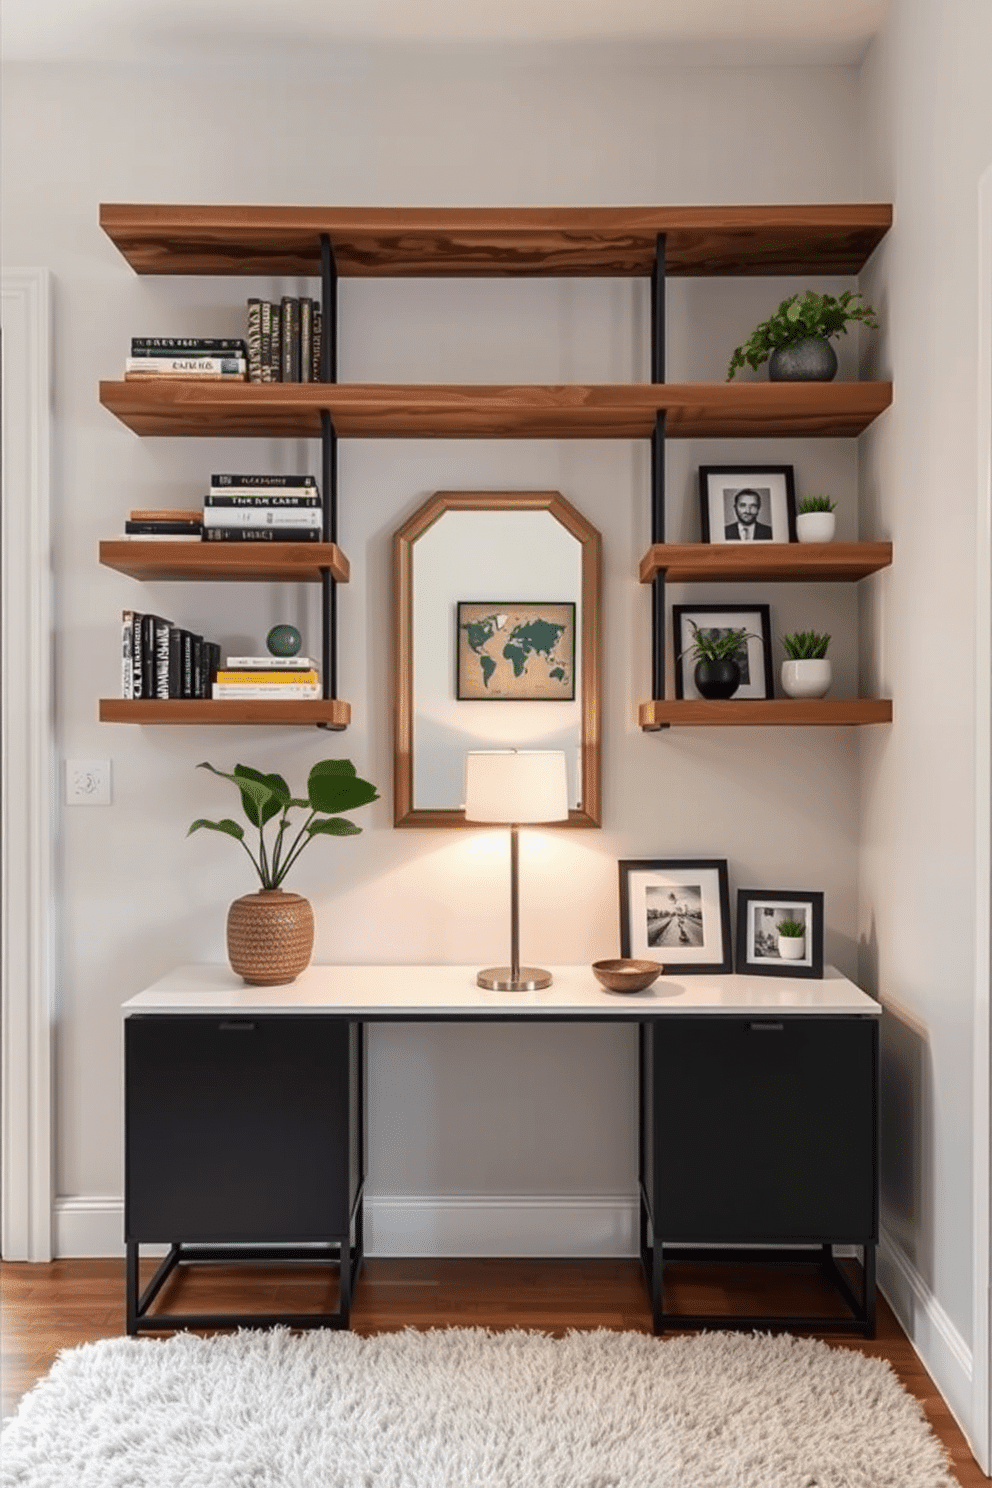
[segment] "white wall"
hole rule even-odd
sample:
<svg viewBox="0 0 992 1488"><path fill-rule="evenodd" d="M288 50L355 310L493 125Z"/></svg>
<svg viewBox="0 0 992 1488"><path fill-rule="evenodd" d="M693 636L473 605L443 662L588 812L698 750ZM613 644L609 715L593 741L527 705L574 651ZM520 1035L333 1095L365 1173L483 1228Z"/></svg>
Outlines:
<svg viewBox="0 0 992 1488"><path fill-rule="evenodd" d="M527 834L522 846L522 952L539 963L584 962L618 950L617 858L726 855L733 885L824 889L827 960L857 972L857 740L850 730L690 730L642 735L636 706L650 695L649 592L636 583L637 562L649 540L647 446L628 442L343 442L341 453L341 537L353 578L340 592L340 692L354 708L348 733L99 726L95 700L118 691L118 614L125 605L159 611L241 650L258 646L275 620L297 620L316 644L316 596L268 586L137 585L97 564L97 540L118 533L128 507L196 504L210 470L317 468L317 447L217 440L138 440L98 405L97 379L118 376L130 333L237 333L247 293L294 292L295 282L136 278L97 227L99 201L574 204L857 200L861 189L854 69L664 71L648 49L497 53L341 51L313 70L269 76L9 65L3 86L4 259L48 265L55 275L57 453L55 460L58 742L61 756L114 759L114 806L61 813L56 1125L62 1248L110 1248L119 1244L121 1172L120 1003L178 962L223 959L226 904L251 887L242 855L222 838L184 838L187 822L235 804L197 761L278 768L296 782L322 753L348 755L384 792L355 841L315 843L292 883L316 904L318 961L493 963L507 954L506 845L491 835L391 830L390 534L435 488L558 488L603 532L605 577L604 830ZM370 1165L372 1197L414 1196L407 1212L373 1205L373 1244L411 1246L419 1196L482 1196L473 1236L434 1233L437 1247L537 1248L554 1199L568 1208L575 1247L605 1253L631 1247L635 1177L633 1035L620 1029L377 1028L372 1036ZM343 283L340 373L344 380L646 380L646 284L542 281ZM856 445L844 441L712 441L672 446L669 464L672 537L696 537L695 467L734 459L794 461L799 491L833 490L846 537L858 531ZM721 380L731 348L799 281L674 282L670 285L670 377ZM840 691L856 682L857 596L846 586L776 586L768 596L745 588L671 593L669 599L771 599L775 634L802 623L832 630ZM849 375L858 350L854 337L840 345ZM551 1248L569 1242L555 1219Z"/></svg>
<svg viewBox="0 0 992 1488"><path fill-rule="evenodd" d="M976 570L976 549L987 560L988 491L980 485L979 420L979 179L992 161L992 120L986 66L992 51L992 9L978 0L937 7L924 0L897 0L861 74L867 196L893 200L896 226L874 260L864 283L886 326L872 361L878 375L893 375L896 392L891 414L862 440L862 520L870 534L893 537L894 566L865 596L866 654L876 657L875 679L895 700L894 726L863 737L860 952L863 984L883 999L883 1221L887 1234L885 1284L931 1371L976 1442L988 1427L988 1375L973 1349L987 1347L987 1335L975 1329L973 1165L988 1158L988 1130L972 1130L974 1043L982 999L988 996L988 956L976 957L977 925L987 925L988 824L977 808L987 797L988 757L976 757L976 738L986 734L988 721L976 716L976 696L987 701L988 635L976 642L975 612L986 613L989 573Z"/></svg>

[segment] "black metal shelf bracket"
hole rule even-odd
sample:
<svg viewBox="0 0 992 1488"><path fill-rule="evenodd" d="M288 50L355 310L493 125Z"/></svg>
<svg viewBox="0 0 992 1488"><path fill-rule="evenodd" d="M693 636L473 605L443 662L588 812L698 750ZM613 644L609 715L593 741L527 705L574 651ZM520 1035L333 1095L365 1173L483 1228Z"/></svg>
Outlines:
<svg viewBox="0 0 992 1488"><path fill-rule="evenodd" d="M321 286L322 296L320 372L322 383L337 383L338 316L337 312L338 276L330 235L321 233ZM322 498L322 538L324 543L336 543L338 535L338 461L337 436L329 410L321 409ZM322 695L326 701L337 698L337 583L329 569L321 570ZM322 723L318 727L327 728L328 724Z"/></svg>
<svg viewBox="0 0 992 1488"><path fill-rule="evenodd" d="M656 254L651 276L651 377L654 384L665 383L665 331L666 239L663 233L656 237ZM651 544L660 544L665 542L665 462L666 416L663 409L656 413L655 423L651 438ZM652 700L663 700L665 696L665 575L658 571L652 582Z"/></svg>

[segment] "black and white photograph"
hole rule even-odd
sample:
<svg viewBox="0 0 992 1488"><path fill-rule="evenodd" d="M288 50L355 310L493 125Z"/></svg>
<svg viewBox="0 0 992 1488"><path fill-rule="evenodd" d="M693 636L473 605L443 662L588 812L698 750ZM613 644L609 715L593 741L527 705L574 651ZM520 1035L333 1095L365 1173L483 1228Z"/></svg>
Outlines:
<svg viewBox="0 0 992 1488"><path fill-rule="evenodd" d="M621 956L654 959L687 973L716 973L731 971L731 950L729 920L729 880L726 860L625 860L620 862Z"/></svg>
<svg viewBox="0 0 992 1488"><path fill-rule="evenodd" d="M823 978L823 893L819 891L767 890L740 889L737 900L736 969L738 973L816 978Z"/></svg>
<svg viewBox="0 0 992 1488"><path fill-rule="evenodd" d="M733 466L701 466L699 472L702 541L709 543L737 543L752 542L785 543L796 541L794 468L790 465L772 466L737 465Z"/></svg>
<svg viewBox="0 0 992 1488"><path fill-rule="evenodd" d="M770 609L768 605L693 604L672 606L674 657L675 696L679 699L697 699L703 696L696 684L694 675L697 658L695 651L696 641L718 640L732 631L745 631L745 638L731 659L737 661L741 681L732 699L748 700L773 698L774 694L774 670L772 654Z"/></svg>

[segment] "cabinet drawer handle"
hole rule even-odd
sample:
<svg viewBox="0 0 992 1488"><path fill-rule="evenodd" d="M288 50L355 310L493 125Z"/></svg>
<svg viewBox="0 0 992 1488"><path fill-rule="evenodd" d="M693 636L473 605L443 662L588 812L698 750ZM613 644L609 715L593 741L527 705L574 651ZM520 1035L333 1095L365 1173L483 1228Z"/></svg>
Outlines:
<svg viewBox="0 0 992 1488"><path fill-rule="evenodd" d="M219 1031L226 1032L247 1032L256 1030L256 1023L253 1021L221 1021L219 1025Z"/></svg>
<svg viewBox="0 0 992 1488"><path fill-rule="evenodd" d="M750 1031L761 1032L783 1032L785 1027L784 1022L751 1022L748 1026Z"/></svg>

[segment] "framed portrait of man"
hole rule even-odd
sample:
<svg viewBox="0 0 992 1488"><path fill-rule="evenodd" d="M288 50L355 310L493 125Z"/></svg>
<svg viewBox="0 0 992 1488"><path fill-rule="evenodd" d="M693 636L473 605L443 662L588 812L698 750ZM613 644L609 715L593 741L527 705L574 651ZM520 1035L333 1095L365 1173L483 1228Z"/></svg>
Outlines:
<svg viewBox="0 0 992 1488"><path fill-rule="evenodd" d="M786 543L796 541L796 513L794 471L793 465L700 466L699 479L702 541L709 543L744 543L749 542Z"/></svg>

